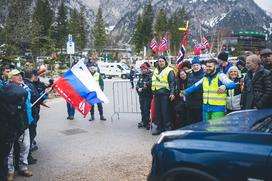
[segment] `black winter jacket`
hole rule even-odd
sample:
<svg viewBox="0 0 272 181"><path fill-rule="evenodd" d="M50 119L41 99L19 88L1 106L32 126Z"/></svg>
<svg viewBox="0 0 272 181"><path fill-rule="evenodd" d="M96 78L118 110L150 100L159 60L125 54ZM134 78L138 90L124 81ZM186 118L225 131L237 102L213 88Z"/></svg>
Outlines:
<svg viewBox="0 0 272 181"><path fill-rule="evenodd" d="M148 97L152 97L151 85L152 81L152 74L149 70L146 74L140 74L140 76L137 82L136 86L136 90L139 95L139 96ZM140 88L144 89L140 92L137 90Z"/></svg>
<svg viewBox="0 0 272 181"><path fill-rule="evenodd" d="M244 80L244 89L241 100L242 109L249 109L256 108L260 109L265 108L271 108L272 106L271 102L272 94L272 82L271 73L270 71L266 69L261 65L256 72L254 76L252 72L248 72Z"/></svg>
<svg viewBox="0 0 272 181"><path fill-rule="evenodd" d="M186 95L186 103L187 107L192 108L202 108L203 98L203 90L201 89L189 95ZM191 86L200 80L204 77L204 72L201 70L197 72L192 72L188 77L188 82L187 87L189 87Z"/></svg>
<svg viewBox="0 0 272 181"><path fill-rule="evenodd" d="M25 84L31 89L31 103L33 103L40 97L39 93L37 89L31 80L24 78L26 79L23 79ZM44 99L40 99L32 108L32 115L34 119L35 122L32 123L36 123L39 119L40 105Z"/></svg>
<svg viewBox="0 0 272 181"><path fill-rule="evenodd" d="M26 106L25 102L27 98L27 91L22 87L18 85L13 83L10 83L0 88L0 142L11 142L17 139L24 131L27 127L28 126L27 119L27 115Z"/></svg>

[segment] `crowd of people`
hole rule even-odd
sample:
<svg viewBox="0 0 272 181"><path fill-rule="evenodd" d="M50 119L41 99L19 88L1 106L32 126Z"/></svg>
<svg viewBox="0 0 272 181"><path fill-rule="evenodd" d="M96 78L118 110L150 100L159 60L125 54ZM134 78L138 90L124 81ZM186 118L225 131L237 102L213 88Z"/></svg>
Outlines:
<svg viewBox="0 0 272 181"><path fill-rule="evenodd" d="M178 70L170 66L164 56L160 56L154 69L147 61L140 66L141 73L135 87L139 97L141 113L141 120L138 124L139 128L151 129L150 128L152 122L156 124L156 129L151 133L156 136L164 131L176 129L194 123L204 121L204 122L223 117L228 113L244 109L255 109L272 108L272 51L269 49L263 49L258 55L248 51L243 55L238 57L238 61L233 63L228 61L228 53L224 52L219 53L216 59L212 58L202 63L197 55L191 62L185 61ZM50 84L46 85L39 80L39 71L32 69L27 69L20 71L14 67L9 65L3 65L1 68L0 91L0 120L1 124L0 131L0 180L6 180L10 181L14 180L15 169L17 169L19 174L26 177L32 176L32 172L28 168L28 164L34 164L38 161L32 157L31 153L38 148L35 140L37 124L39 119L40 106L47 106L46 101L47 95L51 90L52 80ZM99 73L99 69L94 57L85 62L90 72L102 90L104 89L104 83ZM75 109L67 102L68 119L74 119ZM132 66L130 76L131 88L134 89L135 70ZM100 117L100 120L105 121L102 104L97 104ZM93 108L90 113L90 121L95 120Z"/></svg>
<svg viewBox="0 0 272 181"><path fill-rule="evenodd" d="M1 124L0 131L0 180L12 181L14 178L15 169L17 169L19 174L26 177L32 176L32 172L28 168L28 164L34 164L38 161L32 157L31 153L39 148L38 147L35 138L37 134L37 125L39 118L40 106L42 105L48 107L46 103L47 95L51 91L50 85L46 85L40 81L39 76L40 71L32 69L25 69L24 71L20 71L13 66L9 65L3 65L1 68L0 91L0 113L1 115L0 120Z"/></svg>
<svg viewBox="0 0 272 181"><path fill-rule="evenodd" d="M220 118L231 112L246 109L255 109L272 108L272 104L271 100L272 96L272 51L269 49L263 49L257 55L247 50L244 55L239 56L237 62L230 62L228 59L228 53L223 51L218 54L217 59L213 58L206 61L201 61L197 55L192 61L185 61L178 70L169 66L165 56L159 56L157 64L152 74L152 69L147 61L141 65L141 74L136 85L136 90L139 96L142 120L138 124L139 128L143 127L149 129L152 122L156 124L156 128L151 134L157 135L164 131L175 129L194 123L203 121L206 122L216 118Z"/></svg>

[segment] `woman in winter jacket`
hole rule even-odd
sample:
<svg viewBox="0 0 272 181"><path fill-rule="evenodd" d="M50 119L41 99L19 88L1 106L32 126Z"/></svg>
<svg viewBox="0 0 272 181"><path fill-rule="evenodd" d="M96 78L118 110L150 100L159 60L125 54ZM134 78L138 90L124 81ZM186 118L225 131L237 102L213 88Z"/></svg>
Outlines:
<svg viewBox="0 0 272 181"><path fill-rule="evenodd" d="M243 89L243 82L241 76L241 74L239 70L236 66L231 66L227 73L228 78L233 81L236 85L235 89L227 90L227 103L226 108L227 113L229 113L233 111L241 110L241 105L240 105L242 89Z"/></svg>

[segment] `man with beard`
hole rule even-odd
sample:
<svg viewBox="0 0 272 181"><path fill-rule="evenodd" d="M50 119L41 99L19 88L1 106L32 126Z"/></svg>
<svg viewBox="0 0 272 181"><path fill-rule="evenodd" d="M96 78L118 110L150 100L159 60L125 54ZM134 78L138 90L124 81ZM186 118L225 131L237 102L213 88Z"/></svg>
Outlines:
<svg viewBox="0 0 272 181"><path fill-rule="evenodd" d="M272 50L267 48L265 49L263 49L260 53L263 65L265 69L272 71Z"/></svg>
<svg viewBox="0 0 272 181"><path fill-rule="evenodd" d="M209 59L206 63L206 73L204 77L190 87L181 92L183 93L182 94L187 96L198 90L202 89L203 91L203 113L202 118L204 122L208 120L214 119L217 118L224 117L225 113L226 99L227 95L226 93L226 89L231 89L235 88L235 83L228 78L224 73L218 71L217 66L217 60L213 59Z"/></svg>

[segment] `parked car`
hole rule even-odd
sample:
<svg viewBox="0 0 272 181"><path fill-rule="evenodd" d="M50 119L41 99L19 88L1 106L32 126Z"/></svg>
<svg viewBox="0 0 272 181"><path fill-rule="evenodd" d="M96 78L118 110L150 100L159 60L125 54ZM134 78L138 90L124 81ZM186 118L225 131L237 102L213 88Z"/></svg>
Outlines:
<svg viewBox="0 0 272 181"><path fill-rule="evenodd" d="M122 63L99 63L98 66L100 69L100 73L103 79L107 78L111 79L113 77L119 77L123 79L128 79L129 77L130 69L126 64Z"/></svg>
<svg viewBox="0 0 272 181"><path fill-rule="evenodd" d="M163 132L159 137L152 149L152 154L153 158L151 171L147 180L166 181L188 180L201 181L244 181L248 180L255 181L265 180L272 181L272 109L265 109L263 110L248 110L235 112L228 115L223 118L194 124L188 126L174 131Z"/></svg>

